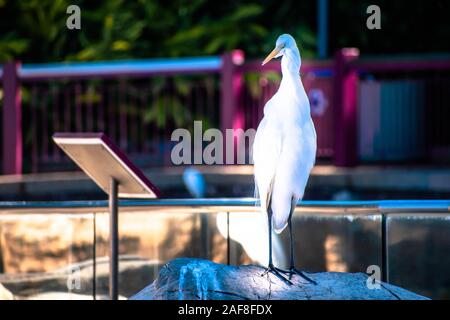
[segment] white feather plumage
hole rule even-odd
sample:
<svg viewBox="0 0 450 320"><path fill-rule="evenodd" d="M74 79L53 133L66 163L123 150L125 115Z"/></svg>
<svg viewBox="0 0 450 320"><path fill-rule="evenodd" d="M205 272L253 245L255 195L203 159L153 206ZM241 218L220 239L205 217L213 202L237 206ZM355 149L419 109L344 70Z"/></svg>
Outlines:
<svg viewBox="0 0 450 320"><path fill-rule="evenodd" d="M282 48L276 56L281 56L282 78L278 91L266 104L264 108L264 116L258 127L253 146L253 154L255 183L260 199L261 211L266 214L270 203L273 213L273 227L276 233L281 233L286 226L291 212L292 203L296 203L303 197L305 188L311 171L314 165L317 145L315 128L311 118L309 101L299 75L301 61L299 51L293 37L285 34L279 37L276 44L277 48Z"/></svg>

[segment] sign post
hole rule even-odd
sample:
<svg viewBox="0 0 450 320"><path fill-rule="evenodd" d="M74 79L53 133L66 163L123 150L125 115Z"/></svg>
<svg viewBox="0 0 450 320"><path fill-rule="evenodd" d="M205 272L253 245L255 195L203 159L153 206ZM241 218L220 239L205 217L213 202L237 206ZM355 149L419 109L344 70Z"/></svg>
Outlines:
<svg viewBox="0 0 450 320"><path fill-rule="evenodd" d="M152 184L138 168L133 165L121 150L117 148L105 134L101 133L56 133L52 136L54 141L93 181L108 194L109 198L110 227L109 240L109 261L110 265L109 284L109 294L111 300L118 300L119 247L118 214L119 207L118 198L158 198L160 193L158 189Z"/></svg>

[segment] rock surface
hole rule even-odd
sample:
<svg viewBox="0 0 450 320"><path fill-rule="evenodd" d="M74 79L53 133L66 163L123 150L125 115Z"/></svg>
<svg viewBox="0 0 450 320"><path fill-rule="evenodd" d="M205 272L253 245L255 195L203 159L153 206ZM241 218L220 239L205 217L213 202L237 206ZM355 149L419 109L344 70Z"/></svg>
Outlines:
<svg viewBox="0 0 450 320"><path fill-rule="evenodd" d="M395 286L382 282L379 289L369 289L367 285L368 275L361 273L345 273L333 272L313 273L307 274L319 284L315 285L296 275L291 280L293 284L287 284L271 273L265 276L261 276L265 268L259 266L247 265L237 267L214 263L208 260L182 258L171 261L162 268L158 278L151 284L129 299L136 300L203 300L207 299L240 300L321 300L325 299L338 300L362 299L367 300L421 300L427 298Z"/></svg>

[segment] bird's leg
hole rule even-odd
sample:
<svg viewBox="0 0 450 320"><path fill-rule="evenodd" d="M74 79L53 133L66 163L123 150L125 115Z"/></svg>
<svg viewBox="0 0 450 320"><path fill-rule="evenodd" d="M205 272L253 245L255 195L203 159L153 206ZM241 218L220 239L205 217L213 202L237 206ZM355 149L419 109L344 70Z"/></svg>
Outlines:
<svg viewBox="0 0 450 320"><path fill-rule="evenodd" d="M300 270L295 268L294 253L294 245L292 229L292 223L291 219L292 217L292 213L288 220L288 224L290 240L290 266L289 270L276 269L279 271L283 273L288 273L289 275L289 279L292 279L291 278L294 273L300 276L306 280L316 285L317 285L317 282L316 282L307 276Z"/></svg>
<svg viewBox="0 0 450 320"><path fill-rule="evenodd" d="M294 245L292 229L292 214L289 218L288 223L289 232L290 236L290 256L291 260L290 262L290 266L291 276L293 272L294 273L298 274L306 280L316 285L318 284L313 280L304 274L302 271L295 268L294 253Z"/></svg>
<svg viewBox="0 0 450 320"><path fill-rule="evenodd" d="M268 223L269 251L269 262L268 267L261 276L265 276L266 275L270 272L274 274L283 281L291 285L292 285L292 282L281 274L278 268L274 267L272 259L272 211L270 207L269 206L268 213Z"/></svg>

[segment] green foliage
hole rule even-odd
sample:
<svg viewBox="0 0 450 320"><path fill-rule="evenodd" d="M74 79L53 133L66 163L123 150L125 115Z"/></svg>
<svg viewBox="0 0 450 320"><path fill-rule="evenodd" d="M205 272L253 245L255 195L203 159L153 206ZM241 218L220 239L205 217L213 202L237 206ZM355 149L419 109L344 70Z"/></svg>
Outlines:
<svg viewBox="0 0 450 320"><path fill-rule="evenodd" d="M284 0L255 0L251 1L239 0L220 1L204 0L114 0L102 1L76 0L0 0L0 62L17 58L25 62L80 61L159 57L170 57L220 54L225 51L237 48L243 49L248 57L261 57L271 50L276 37L282 33L291 33L297 40L302 51L303 57L314 57L316 50L316 1ZM382 12L382 30L370 31L365 27L367 6L373 2L364 0L358 1L349 0L335 1L330 0L329 38L330 54L339 47L350 46L359 47L363 53L385 53L450 51L450 25L445 23L450 7L449 0L424 1L420 0L377 0ZM81 30L70 30L66 28L67 8L71 3L81 7Z"/></svg>
<svg viewBox="0 0 450 320"><path fill-rule="evenodd" d="M257 72L249 72L244 75L244 80L246 87L253 98L257 98L261 96L263 88L262 84L271 84L269 83L278 84L281 80L281 75L277 72L270 71L270 72L259 73Z"/></svg>
<svg viewBox="0 0 450 320"><path fill-rule="evenodd" d="M237 48L244 49L249 57L262 56L271 48L278 33L291 32L303 38L307 50L313 49L315 42L315 35L308 26L295 20L295 24L287 25L282 17L273 18L270 8L277 4L275 1L248 1L238 0L223 2L200 0L179 0L169 1L165 0L137 1L113 0L98 2L83 0L76 1L60 0L38 0L10 1L1 0L0 5L0 62L16 58L26 62L79 61L106 60L135 58L191 56L219 54ZM77 4L81 9L81 30L70 30L66 29L67 7L71 4Z"/></svg>
<svg viewBox="0 0 450 320"><path fill-rule="evenodd" d="M69 3L64 0L43 1L39 0L30 0L26 1L3 1L0 5L0 27L2 31L0 38L0 60L4 61L12 59L14 57L26 57L25 60L46 60L45 56L54 57L61 57L64 53L65 49L64 47L68 39L67 33L60 31L66 22L66 9Z"/></svg>
<svg viewBox="0 0 450 320"><path fill-rule="evenodd" d="M263 12L263 8L258 5L251 4L238 7L228 15L217 19L205 19L204 24L195 25L184 30L177 31L173 36L168 38L165 43L175 55L188 55L195 51L199 54L213 54L220 52L227 51L244 46L247 42L256 41L263 41L264 36L267 34L265 28L251 20L258 16Z"/></svg>

